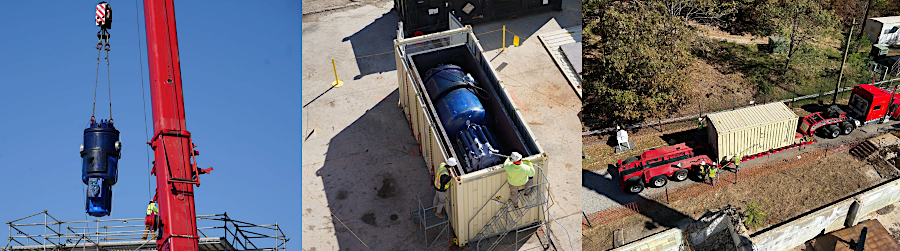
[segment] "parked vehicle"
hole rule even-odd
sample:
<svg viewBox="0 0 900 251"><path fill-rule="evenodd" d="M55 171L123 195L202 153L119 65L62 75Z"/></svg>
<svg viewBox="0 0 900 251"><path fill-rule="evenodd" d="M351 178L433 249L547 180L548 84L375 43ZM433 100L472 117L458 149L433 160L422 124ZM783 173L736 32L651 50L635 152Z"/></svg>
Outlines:
<svg viewBox="0 0 900 251"><path fill-rule="evenodd" d="M745 161L800 146L814 143L814 137L817 133L828 138L834 138L852 133L857 128L873 123L881 122L888 118L896 119L900 118L900 94L880 88L870 84L861 84L853 88L849 102L850 112L845 111L835 104L824 111L810 114L797 121L797 116L782 103L773 103L708 114L706 118L710 155L695 154L698 147L707 148L701 144L690 145L683 143L646 151L639 156L618 160L617 165L621 189L633 193L640 193L646 186L661 187L667 184L668 179L683 181L688 177L689 172L697 170L701 162L726 164L733 160L734 156L740 156Z"/></svg>

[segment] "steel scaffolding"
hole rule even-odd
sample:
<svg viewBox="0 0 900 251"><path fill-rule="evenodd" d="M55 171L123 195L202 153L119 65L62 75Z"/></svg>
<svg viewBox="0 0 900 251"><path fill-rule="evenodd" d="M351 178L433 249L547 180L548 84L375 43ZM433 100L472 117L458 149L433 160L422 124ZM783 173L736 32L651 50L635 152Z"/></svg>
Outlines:
<svg viewBox="0 0 900 251"><path fill-rule="evenodd" d="M7 245L1 250L85 250L89 249L96 250L156 250L156 233L145 229L144 218L112 219L103 219L79 221L61 221L50 215L46 210L7 223L9 236ZM285 236L278 224L260 225L231 219L226 213L218 214L197 216L199 239L201 250L270 250L274 251L286 250L286 244L290 239ZM210 236L220 229L223 236ZM270 238L272 242L263 241ZM268 231L272 234L262 234ZM149 240L142 240L145 236ZM39 219L42 215L43 221Z"/></svg>

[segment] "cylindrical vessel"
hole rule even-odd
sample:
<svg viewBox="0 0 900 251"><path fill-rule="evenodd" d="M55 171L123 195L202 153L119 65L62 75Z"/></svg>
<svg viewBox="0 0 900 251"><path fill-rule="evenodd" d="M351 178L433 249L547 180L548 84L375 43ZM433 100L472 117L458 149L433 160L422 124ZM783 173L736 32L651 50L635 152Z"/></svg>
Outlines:
<svg viewBox="0 0 900 251"><path fill-rule="evenodd" d="M443 126L446 131L447 135L455 135L460 131L466 128L467 123L484 125L488 118L488 116L482 104L474 92L475 83L473 79L468 79L463 71L459 66L449 64L441 65L428 71L425 78L425 87L436 109Z"/></svg>
<svg viewBox="0 0 900 251"><path fill-rule="evenodd" d="M89 127L85 129L83 135L84 143L80 152L82 159L82 179L84 184L88 185L87 191L86 210L88 214L96 217L100 217L109 215L111 211L111 186L115 185L117 181L117 165L118 161L121 156L121 144L119 141L119 132L110 121L102 120L98 123L94 122Z"/></svg>

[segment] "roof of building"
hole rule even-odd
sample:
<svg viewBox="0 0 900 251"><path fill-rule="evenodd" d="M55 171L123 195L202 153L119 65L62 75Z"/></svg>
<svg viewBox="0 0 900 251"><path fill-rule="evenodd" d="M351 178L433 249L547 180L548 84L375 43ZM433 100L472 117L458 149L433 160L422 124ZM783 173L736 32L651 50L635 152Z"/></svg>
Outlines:
<svg viewBox="0 0 900 251"><path fill-rule="evenodd" d="M868 18L877 21L881 23L887 24L900 23L900 16L890 16L886 17L878 17Z"/></svg>
<svg viewBox="0 0 900 251"><path fill-rule="evenodd" d="M766 104L753 106L737 109L732 111L720 112L707 115L711 124L719 133L732 131L790 119L796 119L799 117L787 107L784 103L778 102L774 102Z"/></svg>
<svg viewBox="0 0 900 251"><path fill-rule="evenodd" d="M816 238L807 242L807 246L811 246L816 250L852 251L856 248L851 248L850 243L854 243L858 242L863 227L867 228L867 233L865 241L865 251L885 251L900 250L900 246L878 220L869 220L860 223L850 228L845 228Z"/></svg>

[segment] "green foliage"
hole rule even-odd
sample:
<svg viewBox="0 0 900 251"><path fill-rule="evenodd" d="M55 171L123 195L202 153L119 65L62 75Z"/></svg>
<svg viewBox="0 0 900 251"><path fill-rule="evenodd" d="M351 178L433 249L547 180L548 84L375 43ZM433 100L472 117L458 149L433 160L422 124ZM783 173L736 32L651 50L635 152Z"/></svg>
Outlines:
<svg viewBox="0 0 900 251"><path fill-rule="evenodd" d="M821 2L817 0L770 0L755 7L754 16L758 25L752 32L756 35L768 36L775 35L782 36L789 39L789 46L785 70L790 67L790 63L794 55L801 46L817 39L827 37L831 34L839 21L832 10L824 8Z"/></svg>
<svg viewBox="0 0 900 251"><path fill-rule="evenodd" d="M742 212L740 216L744 218L744 225L749 228L751 228L755 231L758 227L764 225L763 219L767 217L767 214L761 210L759 205L754 202L750 202L749 204L745 204L746 208L744 212Z"/></svg>
<svg viewBox="0 0 900 251"><path fill-rule="evenodd" d="M695 59L689 52L689 40L696 35L681 18L666 14L666 7L663 0L649 1L588 0L583 2L584 20L584 59L588 69L584 74L586 98L584 105L585 114L604 119L608 122L629 123L643 120L647 118L664 117L684 103L691 97L688 85L688 69Z"/></svg>

